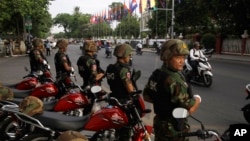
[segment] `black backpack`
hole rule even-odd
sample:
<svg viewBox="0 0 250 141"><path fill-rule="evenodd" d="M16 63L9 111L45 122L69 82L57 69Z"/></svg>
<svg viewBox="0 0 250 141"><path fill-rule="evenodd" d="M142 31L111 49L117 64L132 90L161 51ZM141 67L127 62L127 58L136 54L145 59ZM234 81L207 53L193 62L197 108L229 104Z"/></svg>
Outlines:
<svg viewBox="0 0 250 141"><path fill-rule="evenodd" d="M86 65L86 61L91 57L87 55L82 55L84 56L79 57L78 61L77 59L78 72L82 78L83 77L85 76L82 74L87 73L86 71L88 70Z"/></svg>

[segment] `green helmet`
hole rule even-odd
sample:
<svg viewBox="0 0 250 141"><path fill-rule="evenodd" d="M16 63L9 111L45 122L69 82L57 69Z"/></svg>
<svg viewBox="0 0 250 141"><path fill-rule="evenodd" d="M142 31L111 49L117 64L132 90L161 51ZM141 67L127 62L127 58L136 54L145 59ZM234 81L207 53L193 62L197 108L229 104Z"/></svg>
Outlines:
<svg viewBox="0 0 250 141"><path fill-rule="evenodd" d="M68 44L68 40L64 39L61 39L57 41L56 45L59 49L66 48L67 48Z"/></svg>
<svg viewBox="0 0 250 141"><path fill-rule="evenodd" d="M97 47L95 42L91 40L87 40L86 42L85 40L84 47L86 51L97 52Z"/></svg>
<svg viewBox="0 0 250 141"><path fill-rule="evenodd" d="M171 59L170 58L176 55L187 55L189 54L189 50L187 45L186 44L186 43L181 40L177 39L171 39L167 41L162 45L161 54L160 53L161 60Z"/></svg>
<svg viewBox="0 0 250 141"><path fill-rule="evenodd" d="M43 104L42 100L41 100L38 98L34 96L28 96L24 98L19 105L19 111L30 116L32 116L36 114L42 113L44 109L43 108L44 105Z"/></svg>
<svg viewBox="0 0 250 141"><path fill-rule="evenodd" d="M13 91L9 88L4 86L0 83L0 100L12 100L14 96L14 95Z"/></svg>
<svg viewBox="0 0 250 141"><path fill-rule="evenodd" d="M44 43L42 39L38 38L37 38L33 40L32 43L32 44L34 48L42 49L44 47Z"/></svg>
<svg viewBox="0 0 250 141"><path fill-rule="evenodd" d="M132 52L132 47L128 44L120 44L115 47L113 55L117 57L125 57L129 56Z"/></svg>
<svg viewBox="0 0 250 141"><path fill-rule="evenodd" d="M193 45L195 47L200 46L200 43L197 41L195 41Z"/></svg>
<svg viewBox="0 0 250 141"><path fill-rule="evenodd" d="M56 140L57 141L88 141L87 137L83 135L79 132L70 130L62 132Z"/></svg>

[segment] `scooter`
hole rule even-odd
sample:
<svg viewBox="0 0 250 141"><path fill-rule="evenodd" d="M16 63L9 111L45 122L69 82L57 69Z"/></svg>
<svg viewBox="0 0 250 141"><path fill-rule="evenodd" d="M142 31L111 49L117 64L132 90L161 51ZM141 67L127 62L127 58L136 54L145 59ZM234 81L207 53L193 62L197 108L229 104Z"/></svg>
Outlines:
<svg viewBox="0 0 250 141"><path fill-rule="evenodd" d="M107 47L105 50L106 58L112 58L112 52L111 47Z"/></svg>
<svg viewBox="0 0 250 141"><path fill-rule="evenodd" d="M187 110L188 109L180 108L175 108L172 113L173 117L179 119L190 117L196 121L200 123L201 127L201 129L198 129L198 130L194 132L182 133L175 135L178 137L189 137L194 136L199 137L197 138L205 141L207 139L211 139L211 138L216 141L222 141L222 139L219 133L215 130L209 130L205 129L205 128L202 122L189 114Z"/></svg>
<svg viewBox="0 0 250 141"><path fill-rule="evenodd" d="M142 55L143 51L142 53L142 48L137 47L136 50L136 55Z"/></svg>
<svg viewBox="0 0 250 141"><path fill-rule="evenodd" d="M198 74L195 75L197 76L193 76L193 69L189 63L188 59L185 59L185 64L182 71L187 78L187 81L196 83L201 84L202 84L207 87L210 87L212 85L213 79L212 68L207 58L201 58L203 57L199 58L198 63L197 70L198 68Z"/></svg>

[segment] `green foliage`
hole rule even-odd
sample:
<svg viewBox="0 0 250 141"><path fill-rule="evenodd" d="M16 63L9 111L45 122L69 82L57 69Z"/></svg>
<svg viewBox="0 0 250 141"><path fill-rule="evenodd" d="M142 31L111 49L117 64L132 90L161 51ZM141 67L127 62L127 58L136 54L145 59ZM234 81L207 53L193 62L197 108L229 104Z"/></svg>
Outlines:
<svg viewBox="0 0 250 141"><path fill-rule="evenodd" d="M32 25L31 33L33 36L40 37L45 37L50 30L52 23L51 15L48 13L48 9L49 1L51 0L1 0L0 5L0 31L4 34L11 32L14 36L22 37L22 36L24 32L29 32L24 28L24 22L25 17L29 15L31 17Z"/></svg>
<svg viewBox="0 0 250 141"><path fill-rule="evenodd" d="M250 31L250 0L241 0L237 1L233 0L211 0L207 1L201 0L184 0L179 3L175 1L175 5L174 10L175 13L174 18L174 31L176 34L183 33L183 35L196 33L200 33L202 35L206 33L220 33L224 35L236 35L238 36L242 34L245 29ZM167 13L167 20L166 17L166 12L164 11L157 10L157 12L152 11L153 18L148 22L148 26L151 30L151 35L153 36L157 33L159 37L163 37L166 35L166 31L171 27L172 11L170 10ZM172 9L172 1L168 1L167 8ZM156 5L157 7L161 7L161 3L157 0Z"/></svg>
<svg viewBox="0 0 250 141"><path fill-rule="evenodd" d="M208 33L206 34L204 34L201 39L201 43L205 48L210 49L212 48L215 49L216 38L214 34Z"/></svg>
<svg viewBox="0 0 250 141"><path fill-rule="evenodd" d="M115 35L113 36L120 36L121 34L122 38L126 38L125 36L127 36L127 38L132 38L130 37L134 36L134 38L137 38L138 37L140 32L139 25L139 21L137 17L135 16L128 15L128 16L122 19L120 23L116 28L115 31Z"/></svg>

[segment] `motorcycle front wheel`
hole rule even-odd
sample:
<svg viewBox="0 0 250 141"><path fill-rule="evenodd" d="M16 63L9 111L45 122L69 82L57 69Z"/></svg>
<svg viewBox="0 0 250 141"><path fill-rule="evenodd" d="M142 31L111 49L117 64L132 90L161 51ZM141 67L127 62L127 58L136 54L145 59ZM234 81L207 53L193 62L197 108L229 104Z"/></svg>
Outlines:
<svg viewBox="0 0 250 141"><path fill-rule="evenodd" d="M203 77L203 82L206 87L210 87L212 85L213 79L212 81L212 76L205 74Z"/></svg>
<svg viewBox="0 0 250 141"><path fill-rule="evenodd" d="M17 124L12 118L8 117L1 123L0 135L1 139L8 140L12 138L14 138L16 132L17 126Z"/></svg>
<svg viewBox="0 0 250 141"><path fill-rule="evenodd" d="M245 105L242 109L245 120L249 123L250 123L250 104L246 104L248 105Z"/></svg>

